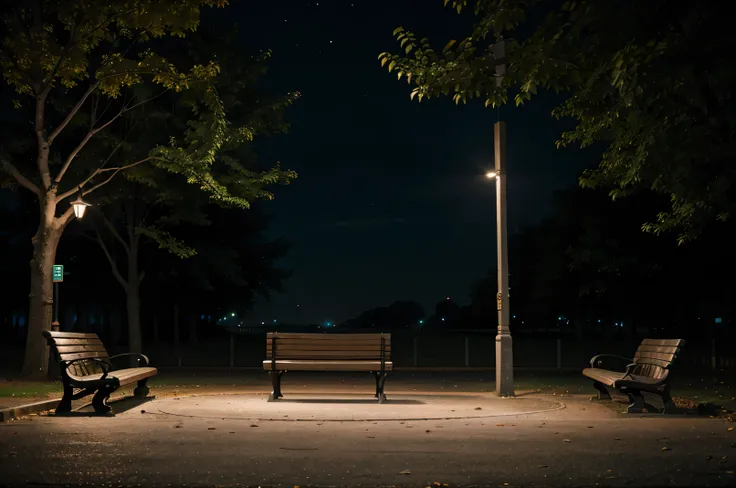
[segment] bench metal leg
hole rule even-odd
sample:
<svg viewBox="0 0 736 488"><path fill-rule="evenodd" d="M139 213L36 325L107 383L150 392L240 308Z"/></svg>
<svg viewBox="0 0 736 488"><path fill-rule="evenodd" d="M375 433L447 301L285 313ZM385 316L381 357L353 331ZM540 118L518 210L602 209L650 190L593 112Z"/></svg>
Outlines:
<svg viewBox="0 0 736 488"><path fill-rule="evenodd" d="M387 373L376 373L376 396L378 399L378 403L381 404L386 401L386 397L384 391L384 386L387 375Z"/></svg>
<svg viewBox="0 0 736 488"><path fill-rule="evenodd" d="M147 396L150 390L147 386L147 384L148 378L144 378L146 379L139 380L137 384L137 386L134 390L134 395L138 397L143 397Z"/></svg>
<svg viewBox="0 0 736 488"><path fill-rule="evenodd" d="M663 391L661 395L664 406L661 413L674 413L677 409L677 408L672 398L669 386L666 386Z"/></svg>
<svg viewBox="0 0 736 488"><path fill-rule="evenodd" d="M597 396L591 397L591 401L608 401L612 400L610 393L607 388L603 383L596 381L595 380L593 385L598 391Z"/></svg>
<svg viewBox="0 0 736 488"><path fill-rule="evenodd" d="M63 396L55 411L56 414L63 413L67 413L71 411L72 407L73 392L73 388L68 384L64 384L64 391Z"/></svg>
<svg viewBox="0 0 736 488"><path fill-rule="evenodd" d="M282 371L268 371L271 378L273 390L269 397L268 401L270 402L275 401L282 397L281 388L280 386L281 382L281 377L284 372Z"/></svg>
<svg viewBox="0 0 736 488"><path fill-rule="evenodd" d="M636 390L627 390L625 391L631 403L626 411L629 413L643 413L644 409L652 413L659 412L659 409L646 402L641 392Z"/></svg>
<svg viewBox="0 0 736 488"><path fill-rule="evenodd" d="M97 413L103 414L112 411L111 407L106 404L107 398L117 389L113 387L108 385L100 388L95 394L93 398L92 404L95 411Z"/></svg>

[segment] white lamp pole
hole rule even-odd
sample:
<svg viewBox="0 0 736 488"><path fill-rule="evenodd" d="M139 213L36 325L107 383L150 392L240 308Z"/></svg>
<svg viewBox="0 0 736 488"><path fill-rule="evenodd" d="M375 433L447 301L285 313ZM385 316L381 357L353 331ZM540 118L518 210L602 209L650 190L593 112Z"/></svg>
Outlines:
<svg viewBox="0 0 736 488"><path fill-rule="evenodd" d="M513 351L510 327L509 286L508 259L506 193L506 164L507 160L506 151L506 122L498 121L494 126L494 141L495 163L497 223L497 262L498 278L497 311L496 362L496 394L505 397L514 395L513 368ZM492 47L496 63L495 73L498 87L502 83L506 70L505 44L503 39Z"/></svg>
<svg viewBox="0 0 736 488"><path fill-rule="evenodd" d="M506 189L506 122L499 121L494 126L495 165L496 181L497 239L497 262L498 276L497 313L498 317L496 343L496 393L500 396L514 396L512 339L510 329L509 287L507 230Z"/></svg>

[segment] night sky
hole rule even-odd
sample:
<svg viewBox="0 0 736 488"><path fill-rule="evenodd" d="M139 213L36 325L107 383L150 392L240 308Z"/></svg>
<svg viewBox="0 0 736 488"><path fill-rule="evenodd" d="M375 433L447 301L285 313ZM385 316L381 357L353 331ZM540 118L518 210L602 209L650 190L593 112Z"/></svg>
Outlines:
<svg viewBox="0 0 736 488"><path fill-rule="evenodd" d="M268 83L275 94L298 90L303 96L288 113L291 134L258 146L264 162L277 161L298 172L299 178L289 187L276 188L276 200L263 205L273 217L269 234L292 242L292 249L282 265L294 270L284 292L257 306L249 321L280 321L292 323L340 322L372 307L387 305L396 300L417 300L431 314L436 302L449 296L461 304L466 303L470 284L495 265L495 185L482 177L486 169L493 166L493 124L500 118L508 122L509 180L509 228L512 232L539 221L549 209L552 192L574 184L581 168L595 160L573 150L557 150L553 144L563 126L549 115L556 102L552 95L542 95L524 108L485 109L481 103L457 107L449 99L433 99L420 103L409 101L410 86L380 67L377 56L381 51L397 51L391 31L400 25L427 37L440 49L450 39L458 37L470 19L443 8L443 0L398 0L387 2L357 0L284 1L274 2L238 2L217 14L223 22L236 21L248 50L272 49Z"/></svg>

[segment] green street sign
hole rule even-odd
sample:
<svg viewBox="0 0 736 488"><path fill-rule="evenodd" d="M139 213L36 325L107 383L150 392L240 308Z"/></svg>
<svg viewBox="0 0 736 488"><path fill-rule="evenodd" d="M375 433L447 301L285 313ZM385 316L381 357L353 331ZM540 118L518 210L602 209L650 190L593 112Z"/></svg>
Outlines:
<svg viewBox="0 0 736 488"><path fill-rule="evenodd" d="M54 282L63 282L64 269L64 265L53 265L52 270L53 283Z"/></svg>

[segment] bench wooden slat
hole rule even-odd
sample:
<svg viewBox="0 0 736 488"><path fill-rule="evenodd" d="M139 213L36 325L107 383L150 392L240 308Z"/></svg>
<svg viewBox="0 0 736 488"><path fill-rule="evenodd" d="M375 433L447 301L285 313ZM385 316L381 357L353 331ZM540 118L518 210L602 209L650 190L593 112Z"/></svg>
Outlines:
<svg viewBox="0 0 736 488"><path fill-rule="evenodd" d="M684 339L644 339L640 345L655 346L669 346L680 347L684 346Z"/></svg>
<svg viewBox="0 0 736 488"><path fill-rule="evenodd" d="M73 353L64 354L60 354L60 359L63 361L69 361L77 359L82 359L99 358L104 359L109 358L108 352L89 352Z"/></svg>
<svg viewBox="0 0 736 488"><path fill-rule="evenodd" d="M275 350L279 354L285 354L305 352L312 352L317 353L322 351L327 352L341 351L347 354L352 353L359 354L363 353L380 354L382 350L387 353L391 353L391 348L387 347L382 349L380 346L368 347L350 347L340 346L330 347L329 345L315 346L285 345L278 345ZM269 347L266 350L267 354L271 354L274 349Z"/></svg>
<svg viewBox="0 0 736 488"><path fill-rule="evenodd" d="M634 357L634 362L638 362L638 360L642 360L655 359L671 363L675 357L675 354L667 353L647 352L643 352L637 351Z"/></svg>
<svg viewBox="0 0 736 488"><path fill-rule="evenodd" d="M53 341L57 346L76 345L87 345L102 344L102 341L100 339L78 338L54 338Z"/></svg>
<svg viewBox="0 0 736 488"><path fill-rule="evenodd" d="M285 371L291 370L308 371L381 371L381 361L339 361L317 360L303 361L305 360L277 360L275 364L275 369ZM392 370L393 363L389 361L384 363L384 368L387 372ZM263 366L265 370L271 370L272 366L271 361L264 361Z"/></svg>
<svg viewBox="0 0 736 488"><path fill-rule="evenodd" d="M644 352L670 353L676 354L680 351L680 347L668 346L657 346L641 345L637 351Z"/></svg>
<svg viewBox="0 0 736 488"><path fill-rule="evenodd" d="M336 338L353 340L362 339L380 339L382 337L388 340L390 340L391 335L387 333L336 333L329 334L323 333L296 333L274 332L267 333L267 338L277 337L278 338L311 339L318 337L323 338L323 340L327 340L338 339Z"/></svg>
<svg viewBox="0 0 736 488"><path fill-rule="evenodd" d="M95 333L82 333L70 332L50 331L46 331L49 336L55 339L71 338L94 339L100 340L99 339L98 335Z"/></svg>
<svg viewBox="0 0 736 488"><path fill-rule="evenodd" d="M383 345L379 342L371 344L367 343L356 343L348 344L340 343L336 344L332 342L311 342L277 341L276 344L279 349L286 347L320 350L333 350L336 348L347 350L380 350ZM388 349L392 348L390 343L386 343L384 347ZM266 345L267 350L272 348L272 344L270 343Z"/></svg>
<svg viewBox="0 0 736 488"><path fill-rule="evenodd" d="M655 365L666 369L671 365L672 361L666 361L654 358L639 358L635 361L637 365L638 364L646 364Z"/></svg>
<svg viewBox="0 0 736 488"><path fill-rule="evenodd" d="M107 352L105 348L102 344L97 344L93 345L77 345L57 346L57 351L61 354L73 353L92 352Z"/></svg>
<svg viewBox="0 0 736 488"><path fill-rule="evenodd" d="M318 339L298 339L277 337L275 342L278 346L282 344L315 345L320 346L328 344L332 347L345 346L368 346L379 347L382 343L390 346L390 340L386 339L383 342L379 339L361 339L357 340L341 339L328 339L324 340ZM273 344L273 339L268 339L266 343L268 347Z"/></svg>
<svg viewBox="0 0 736 488"><path fill-rule="evenodd" d="M324 353L314 354L305 353L282 355L277 355L276 360L286 359L301 360L318 360L322 359L329 360L339 360L347 362L352 361L375 360L380 360L376 354L348 355L337 353ZM385 359L387 361L391 360L390 356L386 356ZM271 357L266 358L269 360L274 359Z"/></svg>

